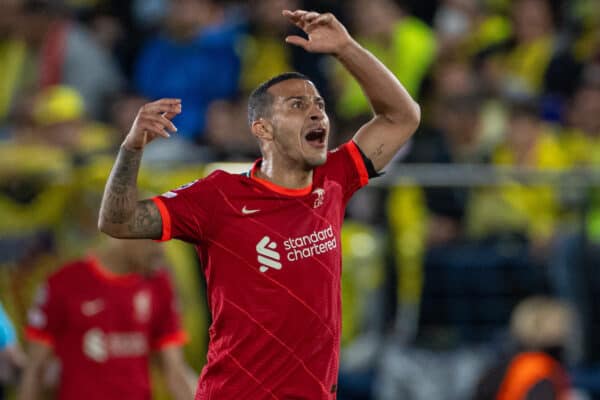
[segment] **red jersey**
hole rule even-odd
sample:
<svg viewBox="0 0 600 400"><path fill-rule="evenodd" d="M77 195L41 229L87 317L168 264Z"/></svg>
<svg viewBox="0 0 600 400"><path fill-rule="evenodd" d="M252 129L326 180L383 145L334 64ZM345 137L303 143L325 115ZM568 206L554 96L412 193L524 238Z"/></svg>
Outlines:
<svg viewBox="0 0 600 400"><path fill-rule="evenodd" d="M283 188L254 176L260 160L256 162L248 175L235 175L218 170L206 178L154 198L162 216L164 240L176 238L195 244L205 272L209 304L213 320L209 330L210 338L207 361L199 381L196 400L231 399L335 399L337 380L341 322L340 277L341 271L340 233L346 205L352 194L368 182L368 173L358 148L354 142L349 143L329 153L326 163L314 169L311 187L295 190Z"/></svg>
<svg viewBox="0 0 600 400"><path fill-rule="evenodd" d="M166 271L160 271L147 278L137 274L115 275L99 265L95 259L90 258L68 264L51 276L44 287L39 290L35 304L29 312L26 334L29 339L51 345L61 364L61 375L58 398L62 400L151 399L149 376L149 351L171 345L181 345L185 340L185 334L180 330L178 314L175 310L173 291Z"/></svg>

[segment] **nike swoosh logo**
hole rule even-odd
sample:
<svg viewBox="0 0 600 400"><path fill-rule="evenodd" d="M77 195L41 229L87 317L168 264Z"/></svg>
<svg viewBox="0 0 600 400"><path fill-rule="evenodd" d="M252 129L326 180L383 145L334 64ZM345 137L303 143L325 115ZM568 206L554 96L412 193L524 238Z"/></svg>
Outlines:
<svg viewBox="0 0 600 400"><path fill-rule="evenodd" d="M246 215L253 214L260 211L260 209L247 209L245 205L241 210L244 215Z"/></svg>

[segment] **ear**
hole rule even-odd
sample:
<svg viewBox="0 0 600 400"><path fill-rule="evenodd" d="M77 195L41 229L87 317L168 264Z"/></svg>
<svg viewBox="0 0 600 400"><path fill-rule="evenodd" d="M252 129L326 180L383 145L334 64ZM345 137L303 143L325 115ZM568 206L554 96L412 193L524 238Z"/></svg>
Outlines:
<svg viewBox="0 0 600 400"><path fill-rule="evenodd" d="M253 122L251 126L251 130L254 136L261 140L270 141L273 139L273 127L270 121L266 120L262 118L260 118Z"/></svg>

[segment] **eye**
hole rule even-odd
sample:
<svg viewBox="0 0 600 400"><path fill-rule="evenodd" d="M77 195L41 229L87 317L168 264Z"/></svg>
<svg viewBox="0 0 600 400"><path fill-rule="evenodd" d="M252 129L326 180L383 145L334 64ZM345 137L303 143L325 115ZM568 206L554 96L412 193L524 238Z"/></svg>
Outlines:
<svg viewBox="0 0 600 400"><path fill-rule="evenodd" d="M303 102L301 100L297 100L292 103L292 108L296 108L299 109L303 108Z"/></svg>
<svg viewBox="0 0 600 400"><path fill-rule="evenodd" d="M318 103L317 101L317 106L320 110L324 110L325 108L325 103L321 101L319 101Z"/></svg>

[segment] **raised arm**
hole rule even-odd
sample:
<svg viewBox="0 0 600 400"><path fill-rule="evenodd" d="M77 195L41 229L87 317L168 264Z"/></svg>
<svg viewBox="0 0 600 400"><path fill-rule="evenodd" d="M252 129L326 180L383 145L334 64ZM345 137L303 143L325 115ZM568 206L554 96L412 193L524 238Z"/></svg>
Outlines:
<svg viewBox="0 0 600 400"><path fill-rule="evenodd" d="M420 121L420 108L391 71L369 52L358 44L348 33L344 26L331 13L321 14L302 10L290 11L286 10L282 13L293 23L307 33L308 39L297 36L288 36L285 41L299 46L310 52L329 53L335 56L358 82L369 100L374 114L374 118L361 127L354 137L354 141L371 160L377 172L385 167L400 148L416 130Z"/></svg>
<svg viewBox="0 0 600 400"><path fill-rule="evenodd" d="M119 238L160 238L162 230L162 222L160 214L156 206L152 200L138 200L137 185L137 178L144 147L158 136L167 138L171 135L167 131L177 131L170 119L181 112L181 101L177 99L162 99L145 105L139 110L131 129L121 146L116 160L107 182L103 196L99 215L98 226L101 231L111 236Z"/></svg>

